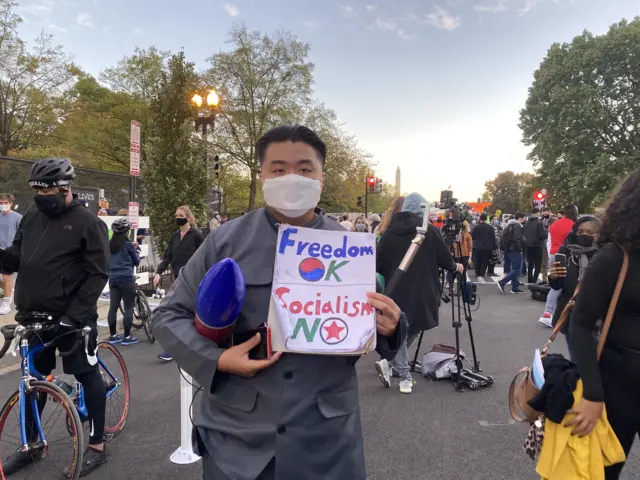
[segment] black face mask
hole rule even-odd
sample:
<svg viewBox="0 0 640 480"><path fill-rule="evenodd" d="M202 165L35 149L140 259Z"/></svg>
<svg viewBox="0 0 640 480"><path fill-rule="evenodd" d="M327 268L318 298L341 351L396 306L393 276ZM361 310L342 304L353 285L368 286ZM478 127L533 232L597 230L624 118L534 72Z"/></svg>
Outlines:
<svg viewBox="0 0 640 480"><path fill-rule="evenodd" d="M590 235L577 235L576 238L576 242L579 246L587 248L592 246L594 242L594 237Z"/></svg>
<svg viewBox="0 0 640 480"><path fill-rule="evenodd" d="M188 221L188 219L186 218L176 218L175 221L178 226L184 226Z"/></svg>
<svg viewBox="0 0 640 480"><path fill-rule="evenodd" d="M34 201L38 210L50 218L55 218L61 216L66 207L66 194L62 193L58 193L53 195L34 195Z"/></svg>
<svg viewBox="0 0 640 480"><path fill-rule="evenodd" d="M549 214L545 214L542 216L546 219L547 219L551 216Z"/></svg>

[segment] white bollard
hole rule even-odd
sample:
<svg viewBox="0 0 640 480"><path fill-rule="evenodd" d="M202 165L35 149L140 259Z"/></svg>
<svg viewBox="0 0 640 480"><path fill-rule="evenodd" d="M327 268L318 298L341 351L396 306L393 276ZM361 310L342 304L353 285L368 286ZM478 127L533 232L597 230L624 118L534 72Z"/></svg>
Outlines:
<svg viewBox="0 0 640 480"><path fill-rule="evenodd" d="M175 464L185 465L194 463L201 459L193 450L192 441L192 425L190 417L190 406L193 400L192 381L191 376L182 370L182 374L180 377L180 431L181 443L179 448L171 454L170 461Z"/></svg>

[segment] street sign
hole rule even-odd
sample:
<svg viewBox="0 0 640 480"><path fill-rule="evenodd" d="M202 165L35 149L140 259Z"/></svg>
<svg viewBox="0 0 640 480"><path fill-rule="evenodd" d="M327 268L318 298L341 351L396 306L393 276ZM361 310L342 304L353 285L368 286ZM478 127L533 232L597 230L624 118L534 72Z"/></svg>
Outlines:
<svg viewBox="0 0 640 480"><path fill-rule="evenodd" d="M130 175L135 176L140 176L140 122L133 120L131 121L130 136Z"/></svg>
<svg viewBox="0 0 640 480"><path fill-rule="evenodd" d="M96 214L98 213L99 207L99 188L82 187L73 185L73 193L77 195L79 200L87 202L89 210Z"/></svg>
<svg viewBox="0 0 640 480"><path fill-rule="evenodd" d="M128 215L131 226L132 229L136 229L138 228L139 218L139 203L137 202L129 202L129 210Z"/></svg>

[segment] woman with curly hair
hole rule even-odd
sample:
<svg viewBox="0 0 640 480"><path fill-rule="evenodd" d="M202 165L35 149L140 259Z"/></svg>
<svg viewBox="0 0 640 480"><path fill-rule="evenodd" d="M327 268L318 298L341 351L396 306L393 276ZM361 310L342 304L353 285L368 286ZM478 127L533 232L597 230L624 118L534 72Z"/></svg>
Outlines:
<svg viewBox="0 0 640 480"><path fill-rule="evenodd" d="M630 175L610 201L605 213L598 241L600 247L585 270L576 304L572 312L569 330L569 341L573 355L572 359L577 365L583 381L583 399L572 411L576 417L566 424L574 426L573 433L582 436L589 434L602 414L605 404L609 422L628 457L635 437L640 433L640 336L640 216L640 168ZM625 250L629 257L629 268L600 360L597 361L594 333L600 320L605 318L623 262ZM624 462L605 468L606 480L618 479L622 470Z"/></svg>

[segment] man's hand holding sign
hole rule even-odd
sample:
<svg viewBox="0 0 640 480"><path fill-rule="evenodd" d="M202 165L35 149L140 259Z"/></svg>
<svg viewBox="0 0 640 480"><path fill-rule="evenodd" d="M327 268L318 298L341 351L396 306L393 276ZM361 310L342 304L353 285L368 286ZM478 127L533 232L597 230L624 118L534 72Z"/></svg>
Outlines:
<svg viewBox="0 0 640 480"><path fill-rule="evenodd" d="M395 302L390 298L382 294L374 292L369 292L367 295L369 300L369 304L373 306L376 310L376 323L377 333L384 336L390 336L395 332L401 316L401 311Z"/></svg>

